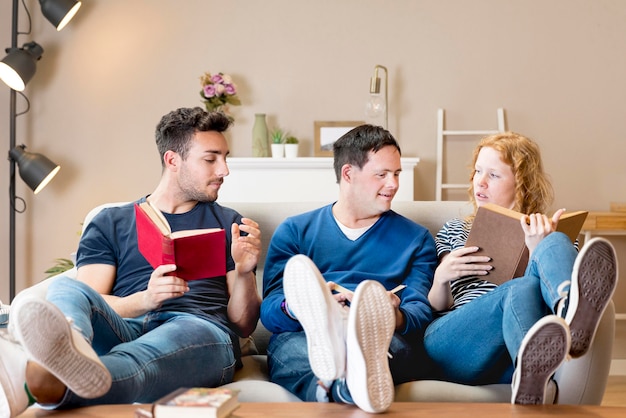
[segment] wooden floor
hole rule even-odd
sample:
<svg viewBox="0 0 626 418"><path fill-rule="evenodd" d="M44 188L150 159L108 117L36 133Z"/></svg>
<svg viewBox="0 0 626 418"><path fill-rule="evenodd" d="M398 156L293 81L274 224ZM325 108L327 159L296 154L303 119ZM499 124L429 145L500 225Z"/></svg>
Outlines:
<svg viewBox="0 0 626 418"><path fill-rule="evenodd" d="M609 406L626 406L626 376L609 376L608 384L605 393L603 400L602 405Z"/></svg>

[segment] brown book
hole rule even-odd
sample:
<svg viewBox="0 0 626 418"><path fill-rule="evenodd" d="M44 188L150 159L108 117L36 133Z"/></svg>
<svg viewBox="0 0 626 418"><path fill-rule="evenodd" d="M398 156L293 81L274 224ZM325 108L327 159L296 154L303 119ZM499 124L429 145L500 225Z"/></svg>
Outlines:
<svg viewBox="0 0 626 418"><path fill-rule="evenodd" d="M501 284L511 279L523 276L528 262L529 253L525 243L525 236L519 221L524 214L492 204L485 204L478 209L467 240L465 246L477 246L481 249L474 254L488 256L492 259L488 264L494 266L488 275L483 277L492 283ZM565 212L561 217L557 226L557 230L566 234L574 243L578 236L587 216L588 211L578 211L574 212Z"/></svg>
<svg viewBox="0 0 626 418"><path fill-rule="evenodd" d="M170 227L165 217L158 208L146 201L135 205L136 225L139 250L153 268L166 264L176 264L177 269L170 274L186 280L195 280L222 276L226 275L226 241L224 229L216 228L187 230L172 232Z"/></svg>
<svg viewBox="0 0 626 418"><path fill-rule="evenodd" d="M229 416L239 405L238 398L238 390L222 388L208 388L197 387L193 388L181 388L158 400L153 404L152 411L154 418L191 418L195 417L210 418L221 418Z"/></svg>

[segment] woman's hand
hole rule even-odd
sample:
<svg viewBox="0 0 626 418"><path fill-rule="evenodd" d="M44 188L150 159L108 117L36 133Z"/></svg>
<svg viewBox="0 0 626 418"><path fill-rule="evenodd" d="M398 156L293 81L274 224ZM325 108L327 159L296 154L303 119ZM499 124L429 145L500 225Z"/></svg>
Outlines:
<svg viewBox="0 0 626 418"><path fill-rule="evenodd" d="M459 278L467 276L480 276L487 275L493 267L488 264L491 260L489 256L481 256L473 255L480 248L475 246L456 249L449 253L442 256L439 264L435 272L433 284L429 293L428 298L433 309L437 311L442 311L447 309L452 305L453 300L450 288L450 282Z"/></svg>
<svg viewBox="0 0 626 418"><path fill-rule="evenodd" d="M520 223L525 234L525 242L530 254L532 253L542 239L551 233L555 231L559 220L561 216L565 211L565 209L560 209L555 212L552 218L548 218L548 216L543 214L537 213L523 216L520 220Z"/></svg>
<svg viewBox="0 0 626 418"><path fill-rule="evenodd" d="M488 264L492 259L488 256L477 256L472 254L479 250L479 247L473 246L456 249L443 256L435 272L434 279L434 283L440 284L445 284L462 277L473 275L479 276L486 275L493 267Z"/></svg>

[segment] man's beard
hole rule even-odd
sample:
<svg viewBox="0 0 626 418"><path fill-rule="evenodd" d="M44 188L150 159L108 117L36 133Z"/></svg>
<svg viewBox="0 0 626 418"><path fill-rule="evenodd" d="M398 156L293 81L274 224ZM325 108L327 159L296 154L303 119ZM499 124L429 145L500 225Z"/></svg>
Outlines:
<svg viewBox="0 0 626 418"><path fill-rule="evenodd" d="M191 200L201 202L213 202L217 200L218 196L218 191L214 191L207 194L206 190L201 190L195 187L184 184L180 184L180 189L183 196L184 200Z"/></svg>

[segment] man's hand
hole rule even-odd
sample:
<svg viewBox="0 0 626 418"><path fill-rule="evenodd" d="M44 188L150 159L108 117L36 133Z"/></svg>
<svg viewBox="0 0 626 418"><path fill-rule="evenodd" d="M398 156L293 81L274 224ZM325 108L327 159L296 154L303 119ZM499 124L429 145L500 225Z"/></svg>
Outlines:
<svg viewBox="0 0 626 418"><path fill-rule="evenodd" d="M144 308L146 312L158 309L164 301L182 296L190 290L186 281L173 275L168 275L168 273L175 272L176 266L172 264L167 265L162 265L156 268L151 275L147 288L143 293L143 300Z"/></svg>
<svg viewBox="0 0 626 418"><path fill-rule="evenodd" d="M231 253L236 266L237 272L241 274L248 273L252 271L258 263L261 252L261 234L258 223L248 218L242 218L242 224L240 225L233 223L231 228L232 240ZM240 230L248 234L245 236L240 236Z"/></svg>
<svg viewBox="0 0 626 418"><path fill-rule="evenodd" d="M355 293L336 283L329 281L327 285L331 291L338 292L333 295L336 301L344 308L349 309L349 306L354 296ZM390 302L395 311L396 323L396 329L399 330L404 328L405 324L405 318L402 312L399 308L401 300L396 294L407 286L403 285L400 285L395 288L387 292L390 297Z"/></svg>

